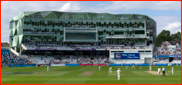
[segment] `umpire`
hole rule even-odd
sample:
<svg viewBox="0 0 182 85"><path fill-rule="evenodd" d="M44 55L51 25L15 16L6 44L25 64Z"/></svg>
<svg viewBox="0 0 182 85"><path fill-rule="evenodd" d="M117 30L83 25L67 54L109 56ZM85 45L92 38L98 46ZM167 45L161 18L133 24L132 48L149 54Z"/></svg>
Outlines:
<svg viewBox="0 0 182 85"><path fill-rule="evenodd" d="M165 68L163 66L162 70L163 72L163 76L165 76Z"/></svg>

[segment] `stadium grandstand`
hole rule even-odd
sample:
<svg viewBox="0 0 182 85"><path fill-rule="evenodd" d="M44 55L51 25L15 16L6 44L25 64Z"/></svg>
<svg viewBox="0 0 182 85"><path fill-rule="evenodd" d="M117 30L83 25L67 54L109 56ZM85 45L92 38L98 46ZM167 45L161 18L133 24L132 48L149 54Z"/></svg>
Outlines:
<svg viewBox="0 0 182 85"><path fill-rule="evenodd" d="M155 60L156 61L152 63L163 63L174 64L176 65L181 64L181 42L179 41L166 41L162 43L161 46L156 48L154 53L152 54L155 56L153 56Z"/></svg>
<svg viewBox="0 0 182 85"><path fill-rule="evenodd" d="M8 66L12 67L19 64L26 64L24 65L28 64L32 64L31 63L28 59L19 57L10 51L9 48L3 47L1 47L1 66Z"/></svg>
<svg viewBox="0 0 182 85"><path fill-rule="evenodd" d="M159 54L178 55L178 52L182 50L179 48L172 49L176 51L166 52L168 51L162 52L167 48L163 48L154 53L155 48L156 38L156 22L151 18L145 15L137 14L120 14L100 13L78 12L68 12L46 11L39 11L37 12L22 12L18 15L10 20L9 50L15 54L17 54L16 58L22 58L26 59L30 62L36 64L97 64L120 63L143 63L152 64L154 59L153 58L157 58L152 54ZM27 63L25 59L23 62ZM2 57L5 57L4 53ZM127 54L128 56L123 55Z"/></svg>

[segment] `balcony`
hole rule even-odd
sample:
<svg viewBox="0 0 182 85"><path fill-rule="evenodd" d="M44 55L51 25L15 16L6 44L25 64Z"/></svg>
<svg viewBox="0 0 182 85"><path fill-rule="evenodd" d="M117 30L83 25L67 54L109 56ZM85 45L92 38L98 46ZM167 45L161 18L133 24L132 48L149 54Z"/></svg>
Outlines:
<svg viewBox="0 0 182 85"><path fill-rule="evenodd" d="M132 36L126 35L113 35L111 36L107 35L106 38L146 38L146 36L144 35L133 35L135 36L131 35Z"/></svg>
<svg viewBox="0 0 182 85"><path fill-rule="evenodd" d="M23 31L24 35L47 35L45 36L50 35L56 35L55 32L28 32L24 31L24 33Z"/></svg>

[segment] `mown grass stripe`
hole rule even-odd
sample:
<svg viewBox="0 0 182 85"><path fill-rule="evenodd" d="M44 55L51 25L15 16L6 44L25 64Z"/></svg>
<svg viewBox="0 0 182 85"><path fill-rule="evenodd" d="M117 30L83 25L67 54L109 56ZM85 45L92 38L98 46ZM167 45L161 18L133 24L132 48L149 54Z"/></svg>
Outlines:
<svg viewBox="0 0 182 85"><path fill-rule="evenodd" d="M164 76L159 76L150 74L145 72L146 70L147 72L149 67L147 66L142 67L142 69L137 69L140 67L136 67L136 69L131 69L131 65L128 70L124 69L127 67L123 66L112 66L113 68L113 72L112 74L108 73L109 69L110 66L102 66L102 71L98 71L98 66L75 66L73 67L69 66L65 67L61 66L56 66L54 67L50 67L50 71L48 73L47 71L47 67L15 67L1 68L1 72L33 72L36 74L2 74L1 76L1 80L2 84L48 84L180 84L181 82L181 67L179 66L174 66L175 72L174 70L174 75L171 75L171 73L167 73L170 75ZM121 70L121 79L119 80L117 80L116 70L118 69L119 67ZM93 72L91 75L85 76L78 76L81 74L88 71L92 71ZM158 66L153 66L152 69L153 71L157 71ZM166 71L170 70L171 68L171 66L166 66Z"/></svg>

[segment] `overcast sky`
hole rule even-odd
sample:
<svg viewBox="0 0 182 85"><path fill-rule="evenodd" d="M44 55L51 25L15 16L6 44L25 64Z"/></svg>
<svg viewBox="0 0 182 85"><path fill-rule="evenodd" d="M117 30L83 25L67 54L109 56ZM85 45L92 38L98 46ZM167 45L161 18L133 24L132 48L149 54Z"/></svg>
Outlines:
<svg viewBox="0 0 182 85"><path fill-rule="evenodd" d="M9 42L9 37L8 39L9 33L9 23L10 19L18 15L20 12L25 11L57 11L76 12L95 12L99 13L102 12L106 13L123 14L143 14L147 15L152 18L157 22L157 34L161 32L163 29L170 30L170 31L172 34L177 32L180 31L181 33L181 2L179 1L160 1L156 2L152 1L125 1L101 2L88 1L80 2L66 2L58 1L60 2L50 1L43 1L39 2L31 1L30 2L26 1L14 1L16 2L10 1L1 2L1 42Z"/></svg>

